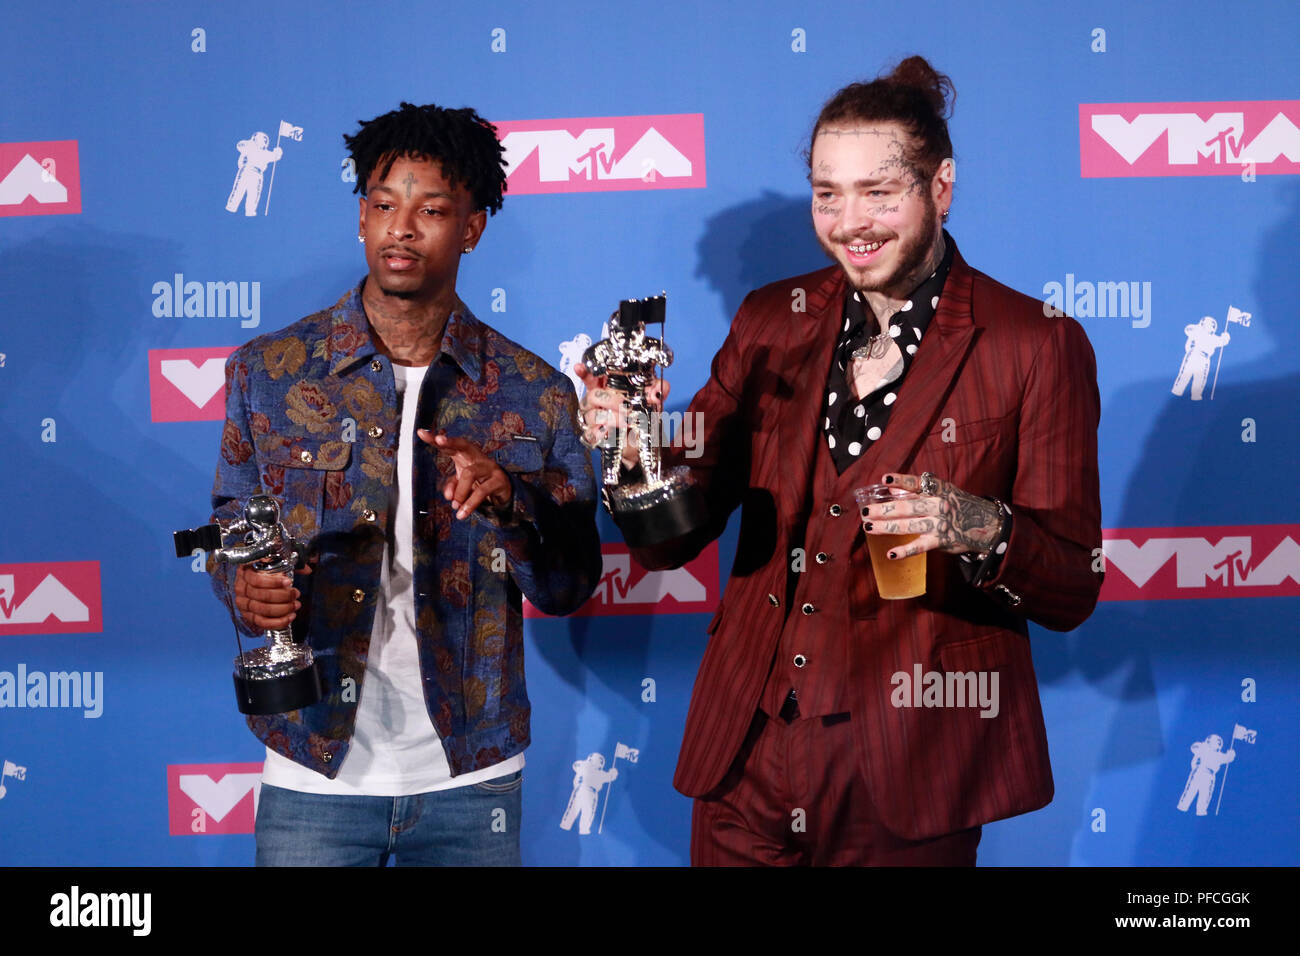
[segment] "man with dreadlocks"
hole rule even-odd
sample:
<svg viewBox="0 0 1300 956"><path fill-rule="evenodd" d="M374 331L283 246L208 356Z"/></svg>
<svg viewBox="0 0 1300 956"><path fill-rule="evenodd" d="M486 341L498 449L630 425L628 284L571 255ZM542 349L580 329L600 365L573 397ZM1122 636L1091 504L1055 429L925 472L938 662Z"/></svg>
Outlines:
<svg viewBox="0 0 1300 956"><path fill-rule="evenodd" d="M292 626L312 647L325 675L325 699L313 706L283 715L249 717L249 726L268 748L256 822L258 865L381 865L518 864L522 758L531 735L523 672L521 594L547 614L570 614L589 597L601 573L591 462L577 435L577 398L569 379L477 319L455 292L460 256L473 252L505 191L502 150L493 127L472 110L403 104L344 138L355 164L367 276L332 307L244 345L226 363L227 412L213 497L216 518L232 518L253 493L275 494L290 533L309 546L309 559L294 578L211 565L217 595L234 598L243 631Z"/></svg>

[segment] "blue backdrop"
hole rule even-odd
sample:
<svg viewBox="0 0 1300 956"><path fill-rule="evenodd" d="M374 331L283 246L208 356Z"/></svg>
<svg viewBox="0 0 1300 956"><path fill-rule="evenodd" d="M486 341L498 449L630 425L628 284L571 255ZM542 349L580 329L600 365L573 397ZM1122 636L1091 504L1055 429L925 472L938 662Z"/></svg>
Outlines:
<svg viewBox="0 0 1300 956"><path fill-rule="evenodd" d="M1300 192L1300 76L1295 51L1300 9L1289 3L1096 3L1068 11L1044 4L924 2L893 10L855 2L667 2L619 9L596 3L403 4L397 11L344 3L57 3L9 8L0 46L6 105L0 116L0 390L4 513L0 548L0 863L55 865L245 864L252 861L251 817L261 748L236 713L230 683L232 629L200 569L171 555L170 531L205 521L220 432L219 358L238 344L332 303L365 273L342 134L404 100L472 107L509 128L566 130L577 142L559 181L544 181L547 145L519 162L505 205L461 270L460 295L481 318L559 367L562 344L599 329L618 299L668 290L674 409L686 406L748 288L825 264L810 231L803 148L818 107L837 88L919 52L955 80L956 198L949 227L971 265L1078 316L1097 351L1103 410L1100 445L1108 578L1102 604L1077 632L1032 634L1058 792L1049 808L984 829L982 864L1295 864L1300 856L1296 615L1300 583L1300 517L1295 506ZM670 784L708 616L735 550L734 520L697 595L654 603L612 548L602 598L585 617L527 621L527 676L535 712L525 780L524 859L531 864L677 865L687 862L690 805ZM601 791L602 823L589 834L560 828L577 762L597 752L621 774ZM250 215L227 209L243 143L262 131L280 149ZM1214 347L1201 400L1171 390L1185 359L1195 366L1207 316L1232 340ZM1179 809L1197 745L1204 773L1220 759L1212 734L1236 757L1215 774L1207 813ZM646 178L599 179L636 142L652 157ZM618 135L593 159L579 132L606 129ZM602 517L602 539L617 546L618 532Z"/></svg>

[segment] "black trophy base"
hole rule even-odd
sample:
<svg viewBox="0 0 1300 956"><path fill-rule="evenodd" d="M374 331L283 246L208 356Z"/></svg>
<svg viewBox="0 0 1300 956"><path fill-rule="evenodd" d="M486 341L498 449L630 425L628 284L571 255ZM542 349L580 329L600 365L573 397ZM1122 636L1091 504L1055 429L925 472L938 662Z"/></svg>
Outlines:
<svg viewBox="0 0 1300 956"><path fill-rule="evenodd" d="M237 696L238 709L243 714L263 716L285 713L313 705L321 700L324 694L323 678L318 664L314 662L308 667L291 675L264 679L252 679L244 677L237 670L233 675Z"/></svg>
<svg viewBox="0 0 1300 956"><path fill-rule="evenodd" d="M628 507L630 501L619 502L610 514L630 547L652 547L685 535L703 525L705 517L704 498L696 485L686 484L673 487L670 493L650 503L637 501L638 507Z"/></svg>

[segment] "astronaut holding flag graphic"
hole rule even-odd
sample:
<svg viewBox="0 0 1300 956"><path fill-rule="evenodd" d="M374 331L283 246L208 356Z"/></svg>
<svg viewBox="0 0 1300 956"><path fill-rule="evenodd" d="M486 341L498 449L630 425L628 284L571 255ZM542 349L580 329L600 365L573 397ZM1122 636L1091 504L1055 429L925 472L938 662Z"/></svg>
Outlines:
<svg viewBox="0 0 1300 956"><path fill-rule="evenodd" d="M573 768L575 773L572 794L560 824L561 828L570 830L577 819L579 826L579 833L585 835L591 833L591 823L594 816L600 788L617 778L617 769L604 770L604 755L594 751L584 760L574 761Z"/></svg>
<svg viewBox="0 0 1300 956"><path fill-rule="evenodd" d="M301 143L303 129L282 120L279 125L275 148L269 148L269 136L264 132L258 131L248 139L239 141L236 145L239 155L236 178L226 204L227 211L235 212L243 199L246 217L256 217L262 191L263 176L267 166L277 163L282 157L283 151L279 144L281 139L286 137ZM274 178L274 167L267 191L267 211L269 211L269 200Z"/></svg>
<svg viewBox="0 0 1300 956"><path fill-rule="evenodd" d="M1232 745L1224 752L1222 739L1216 734L1212 734L1204 740L1193 743L1190 748L1194 754L1188 779L1177 806L1180 811L1187 812L1195 799L1197 816L1206 816L1209 802L1214 789L1217 772L1220 767L1224 767L1224 778L1215 812L1217 816L1228 771L1227 766L1235 760L1237 753ZM1235 723L1232 738L1233 745L1239 740L1252 744L1256 741L1257 732Z"/></svg>
<svg viewBox="0 0 1300 956"><path fill-rule="evenodd" d="M1213 399L1222 358L1222 350L1231 341L1231 335L1226 331L1221 334L1217 333L1217 323L1213 317L1205 316L1196 324L1187 325L1184 331L1187 337L1184 358L1171 393L1181 397L1191 383L1191 400L1200 401L1203 397L1203 390L1209 376L1211 362L1214 352L1218 352L1210 398ZM1240 324L1245 328L1249 328L1252 315L1233 306L1229 306L1226 324Z"/></svg>
<svg viewBox="0 0 1300 956"><path fill-rule="evenodd" d="M278 145L273 149L269 149L269 138L265 132L257 131L249 138L238 142L235 147L239 153L236 177L226 204L227 211L235 212L243 199L247 218L256 216L261 194L264 171L269 164L279 160L284 152Z"/></svg>
<svg viewBox="0 0 1300 956"><path fill-rule="evenodd" d="M560 824L561 828L570 830L576 819L579 825L579 833L583 835L590 834L592 820L595 814L599 791L606 783L611 783L618 778L618 770L613 766L606 772L603 755L594 751L585 759L572 763L575 774L572 794ZM639 750L618 742L615 749L614 764L621 758L635 764L639 757ZM609 790L606 790L606 802L602 812L598 833L603 831L604 810L608 807Z"/></svg>

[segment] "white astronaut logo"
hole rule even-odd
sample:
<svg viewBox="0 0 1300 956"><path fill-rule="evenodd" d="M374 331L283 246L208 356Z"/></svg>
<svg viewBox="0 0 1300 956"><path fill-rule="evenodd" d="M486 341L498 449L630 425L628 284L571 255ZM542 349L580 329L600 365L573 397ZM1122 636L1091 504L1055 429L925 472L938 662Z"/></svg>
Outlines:
<svg viewBox="0 0 1300 956"><path fill-rule="evenodd" d="M1197 816L1205 816L1215 787L1218 770L1223 766L1223 780L1219 787L1219 796L1214 813L1218 815L1228 771L1227 766L1236 759L1236 751L1232 745L1224 752L1222 738L1216 734L1212 734L1204 740L1193 743L1190 748L1193 754L1189 776L1177 806L1180 811L1187 812L1195 800ZM1239 740L1253 745L1256 741L1257 732L1235 723L1232 738L1233 744Z"/></svg>
<svg viewBox="0 0 1300 956"><path fill-rule="evenodd" d="M301 142L303 129L281 120L275 147L269 148L269 135L259 130L248 138L237 142L236 147L239 154L235 179L225 207L229 212L236 212L242 200L246 217L257 216L262 193L264 175L268 165L273 166L266 192L266 202L262 215L269 214L269 202L274 180L275 166L284 154L279 142L285 137Z"/></svg>
<svg viewBox="0 0 1300 956"><path fill-rule="evenodd" d="M1184 330L1187 338L1184 357L1171 393L1181 397L1191 383L1191 401L1202 401L1204 387L1209 376L1210 367L1215 351L1219 352L1214 372L1214 380L1209 398L1213 399L1222 358L1222 349L1232 340L1229 332L1218 333L1216 319L1206 315L1198 323L1187 325ZM1227 316L1227 324L1237 323L1248 329L1252 315L1229 305Z"/></svg>
<svg viewBox="0 0 1300 956"><path fill-rule="evenodd" d="M4 782L4 778L11 778L21 781L25 781L27 771L26 767L19 766L9 760L5 759L3 763L2 771L0 771L0 799L4 798L7 792Z"/></svg>
<svg viewBox="0 0 1300 956"><path fill-rule="evenodd" d="M579 834L590 835L601 788L617 779L619 771L613 765L606 771L603 755L594 751L585 759L576 761L572 764L575 773L572 793L560 824L561 828L571 831L574 821L578 822ZM639 750L627 746L620 742L615 747L614 764L621 758L635 765L639 757ZM603 820L608 806L610 790L607 788L597 833L603 832Z"/></svg>

